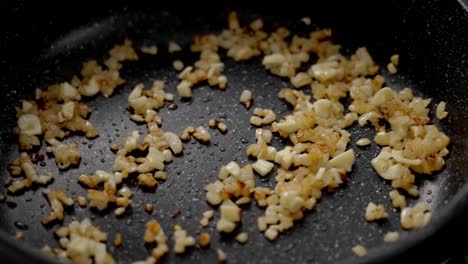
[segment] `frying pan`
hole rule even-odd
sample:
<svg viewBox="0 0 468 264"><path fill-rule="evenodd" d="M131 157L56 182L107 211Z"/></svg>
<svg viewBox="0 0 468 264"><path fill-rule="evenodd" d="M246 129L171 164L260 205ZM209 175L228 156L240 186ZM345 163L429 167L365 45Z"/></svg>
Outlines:
<svg viewBox="0 0 468 264"><path fill-rule="evenodd" d="M432 222L424 229L405 232L399 226L398 212L390 210L389 220L382 223L366 223L363 217L365 207L371 201L392 208L388 196L391 187L374 173L369 161L379 152L379 147L358 148L354 143L362 136L372 137L372 128L352 127L352 147L359 157L348 182L332 193L326 193L316 207L291 230L283 234L274 242L268 242L256 228L256 217L262 212L254 205L244 208L243 222L238 229L248 232L250 239L248 245L238 245L232 235L220 235L214 230L214 220L207 229L212 235L211 249L192 249L182 256L166 255L164 262L196 263L216 261L216 248L225 249L230 263L325 263L392 262L413 260L437 263L466 253L466 247L454 241L468 237L468 229L463 222L467 220L468 192L466 166L468 159L468 96L468 16L462 2L437 0L433 1L346 1L322 1L313 4L313 8L304 8L298 3L290 2L287 6L276 4L261 7L247 6L245 2L237 2L230 8L210 5L210 9L197 5L183 4L161 8L155 4L114 1L111 6L98 6L89 2L59 3L52 7L19 1L7 4L7 18L10 23L2 23L1 49L2 55L0 134L0 179L3 184L9 178L6 165L18 156L16 138L12 132L15 122L14 108L22 98L31 98L35 88L70 79L85 60L93 58L102 60L109 48L127 37L133 40L135 48L145 44L157 44L161 50L157 56L141 56L140 62L126 63L121 73L126 81L111 98L96 98L87 102L93 110L90 120L101 133L94 141L73 135L69 140L79 143L82 159L78 168L64 171L58 171L52 158L48 157L38 171L54 171L58 174L50 188L59 188L71 196L86 194L86 190L77 184L76 176L99 169L110 170L115 156L108 150L110 143L119 143L122 137L134 130L145 131L144 127L130 122L126 99L131 88L138 82L149 84L155 79L166 79L168 90L175 93L177 79L171 63L175 59L181 59L187 65L195 61L198 56L187 51L194 34L218 31L225 27L228 10L237 9L244 23L261 16L270 30L278 26L287 26L294 32L307 32L317 27L331 27L334 31L334 41L343 44L344 52L348 54L360 46L367 46L374 59L384 67L392 53L400 53L401 63L398 75L390 76L383 71L389 86L397 88L412 87L418 96L431 97L435 103L444 100L448 102L449 118L435 123L451 137L450 155L444 170L417 182L422 195L409 203L426 200L433 211ZM205 201L203 186L215 179L219 167L232 160L245 164L252 161L245 156L245 148L254 141L254 128L247 124L253 108L247 111L237 102L241 91L249 87L255 93L254 106L272 109L282 117L292 111L275 96L281 87L289 86L287 81L268 74L262 67L259 58L238 64L224 57L229 85L225 92L202 85L195 87L193 98L187 102L176 99L177 110L162 109L158 112L164 117L163 129L180 134L186 126L207 125L210 118L216 118L228 124L229 131L225 136L212 130L211 143L203 145L193 141L184 145L184 155L176 158L167 167L169 178L152 191L138 189L136 184L128 183L135 192L130 212L117 219L111 211L100 213L76 206L66 212L64 224L87 217L110 235L110 242L117 231L123 234L123 246L117 250L109 241L108 248L119 262L125 263L146 258L150 252L143 244L144 224L150 219L157 219L169 235L174 223L180 224L194 236L201 231L198 222L203 211L211 208ZM8 202L0 205L0 251L3 263L53 263L57 261L37 251L46 244L58 247L53 233L60 225L43 226L40 222L50 207L38 188L17 196L8 196ZM383 244L383 234L396 230L402 234L401 241L393 244ZM168 40L175 40L185 48L182 53L168 54L165 48ZM370 249L369 255L361 259L352 253L351 247L361 243ZM273 186L274 176L257 181L257 185ZM153 202L156 208L150 215L142 208L147 202ZM306 27L299 19L305 16L311 17L314 24ZM25 241L14 241L16 231L24 232ZM174 219L170 215L177 209L182 213ZM285 143L277 139L274 143L278 147ZM0 186L0 193L6 193L5 186Z"/></svg>

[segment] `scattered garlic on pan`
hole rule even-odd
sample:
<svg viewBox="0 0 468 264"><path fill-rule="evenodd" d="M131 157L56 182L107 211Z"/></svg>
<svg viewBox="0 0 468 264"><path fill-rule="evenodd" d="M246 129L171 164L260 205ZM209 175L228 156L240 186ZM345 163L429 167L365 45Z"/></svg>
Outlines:
<svg viewBox="0 0 468 264"><path fill-rule="evenodd" d="M211 238L210 234L206 232L202 232L201 234L200 232L199 239L199 243L201 247L205 247L209 246L210 242L211 242Z"/></svg>
<svg viewBox="0 0 468 264"><path fill-rule="evenodd" d="M365 214L365 219L370 222L371 221L372 221L389 218L388 217L388 215L383 205L381 204L377 205L371 202L367 206Z"/></svg>
<svg viewBox="0 0 468 264"><path fill-rule="evenodd" d="M427 202L418 202L415 206L411 207L407 207L402 210L400 216L400 223L403 229L408 229L421 228L428 224L432 216L432 214L429 209Z"/></svg>
<svg viewBox="0 0 468 264"><path fill-rule="evenodd" d="M182 229L182 227L181 226L176 224L175 226L174 224L174 247L173 249L176 254L180 254L185 252L187 247L190 247L195 246L195 239L191 236L188 235L186 230Z"/></svg>
<svg viewBox="0 0 468 264"><path fill-rule="evenodd" d="M441 101L437 106L436 111L436 116L439 120L444 118L447 117L448 113L446 110L446 103L445 101Z"/></svg>
<svg viewBox="0 0 468 264"><path fill-rule="evenodd" d="M252 91L248 90L243 90L240 97L239 101L248 109L249 109L252 104L253 96L253 95Z"/></svg>
<svg viewBox="0 0 468 264"><path fill-rule="evenodd" d="M169 41L168 46L168 51L169 53L173 53L178 52L182 50L181 46L176 42L174 41Z"/></svg>
<svg viewBox="0 0 468 264"><path fill-rule="evenodd" d="M17 178L22 175L25 176L21 179L16 179L12 180L8 186L7 190L11 193L15 193L26 188L27 189L33 186L33 184L43 185L47 185L51 183L55 176L52 172L45 175L38 176L35 166L30 157L26 152L20 153L20 158L12 162L8 165L8 169L11 175Z"/></svg>
<svg viewBox="0 0 468 264"><path fill-rule="evenodd" d="M156 45L152 45L150 46L142 46L140 49L141 52L149 55L157 55L158 51L158 49Z"/></svg>
<svg viewBox="0 0 468 264"><path fill-rule="evenodd" d="M368 251L367 252L367 248L366 248L362 245L357 245L353 247L352 250L357 256L362 257L366 255L367 255Z"/></svg>
<svg viewBox="0 0 468 264"><path fill-rule="evenodd" d="M154 247L151 251L151 256L155 261L156 262L160 259L166 254L168 253L169 249L168 245L167 244L167 238L164 232L159 223L155 220L150 220L150 221L146 223L146 228L143 239L145 243L156 243L156 247Z"/></svg>
<svg viewBox="0 0 468 264"><path fill-rule="evenodd" d="M203 227L207 227L209 223L209 221L213 218L214 214L214 211L212 210L208 210L204 212L203 211L203 216L199 223Z"/></svg>
<svg viewBox="0 0 468 264"><path fill-rule="evenodd" d="M62 191L58 190L52 190L46 189L42 191L44 195L45 195L52 209L52 211L47 215L43 218L42 223L45 225L55 220L62 221L63 221L64 217L64 206L70 206L74 204L74 201L70 198L67 197Z"/></svg>
<svg viewBox="0 0 468 264"><path fill-rule="evenodd" d="M199 127L195 128L195 132L193 134L194 138L198 140L199 141L206 143L210 140L211 136L208 130L202 126L197 126Z"/></svg>
<svg viewBox="0 0 468 264"><path fill-rule="evenodd" d="M391 199L393 207L396 208L404 209L406 206L406 200L405 196L401 195L398 190L394 189L395 190L390 191L389 195Z"/></svg>
<svg viewBox="0 0 468 264"><path fill-rule="evenodd" d="M107 250L106 244L107 234L99 229L98 227L93 226L89 219L86 218L80 222L78 221L72 221L68 226L62 227L57 230L56 234L59 239L59 243L62 248L58 249L51 248L47 246L43 248L43 251L56 255L61 258L67 259L74 263L90 263L92 262L98 264L114 264L115 262L112 256Z"/></svg>
<svg viewBox="0 0 468 264"><path fill-rule="evenodd" d="M392 243L398 241L400 238L400 233L398 232L387 232L384 236L384 242L388 243Z"/></svg>
<svg viewBox="0 0 468 264"><path fill-rule="evenodd" d="M47 152L52 152L55 158L55 162L60 169L66 169L70 167L70 166L74 166L78 164L81 158L80 150L77 144L73 142L64 144L55 139L52 139L48 142L52 145L47 147Z"/></svg>

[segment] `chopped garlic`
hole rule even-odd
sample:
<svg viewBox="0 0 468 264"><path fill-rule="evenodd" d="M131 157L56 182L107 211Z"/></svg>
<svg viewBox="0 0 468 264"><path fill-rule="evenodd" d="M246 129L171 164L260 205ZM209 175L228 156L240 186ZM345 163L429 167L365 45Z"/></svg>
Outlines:
<svg viewBox="0 0 468 264"><path fill-rule="evenodd" d="M384 236L384 242L389 243L395 242L399 240L400 236L399 232L387 232Z"/></svg>
<svg viewBox="0 0 468 264"><path fill-rule="evenodd" d="M243 244L247 243L248 239L248 234L245 232L241 232L243 233L240 233L235 237L236 241L237 241L242 244Z"/></svg>
<svg viewBox="0 0 468 264"><path fill-rule="evenodd" d="M368 251L367 250L364 246L361 245L357 245L353 247L352 250L357 256L362 257L366 255L367 255Z"/></svg>
<svg viewBox="0 0 468 264"><path fill-rule="evenodd" d="M248 90L243 90L241 94L240 99L239 98L240 103L244 104L244 106L248 109L249 109L252 103L253 95L252 96L252 91Z"/></svg>
<svg viewBox="0 0 468 264"><path fill-rule="evenodd" d="M368 138L361 138L355 143L359 146L366 146L372 143L371 142Z"/></svg>
<svg viewBox="0 0 468 264"><path fill-rule="evenodd" d="M388 218L388 214L387 214L383 205L382 204L376 205L375 204L371 202L372 203L369 203L366 209L365 218L368 221L373 221L377 220L384 219Z"/></svg>
<svg viewBox="0 0 468 264"><path fill-rule="evenodd" d="M205 128L201 126L200 126L196 128L194 133L193 134L194 138L200 141L205 143L209 141L211 137L211 136L208 130Z"/></svg>
<svg viewBox="0 0 468 264"><path fill-rule="evenodd" d="M209 245L211 241L211 237L209 233L203 232L201 234L200 232L199 239L199 243L201 247L205 247L209 246Z"/></svg>
<svg viewBox="0 0 468 264"><path fill-rule="evenodd" d="M439 120L444 118L447 117L448 113L446 110L446 102L442 101L437 105L436 112L436 116Z"/></svg>
<svg viewBox="0 0 468 264"><path fill-rule="evenodd" d="M178 225L174 225L174 245L173 249L176 254L180 254L185 252L187 247L191 247L195 245L195 239L191 236L187 236L187 231L183 229Z"/></svg>
<svg viewBox="0 0 468 264"><path fill-rule="evenodd" d="M265 176L273 169L274 165L274 164L265 160L257 160L253 165L252 163L252 168L261 176Z"/></svg>
<svg viewBox="0 0 468 264"><path fill-rule="evenodd" d="M181 46L177 43L174 41L170 41L168 44L168 52L171 53L177 52L182 50Z"/></svg>
<svg viewBox="0 0 468 264"><path fill-rule="evenodd" d="M146 54L153 55L157 55L158 51L158 49L156 45L153 45L149 46L143 46L140 48L141 52Z"/></svg>
<svg viewBox="0 0 468 264"><path fill-rule="evenodd" d="M401 226L405 229L411 229L424 227L430 220L432 216L432 214L429 209L427 202L419 202L413 207L408 207L404 208L401 212L400 219Z"/></svg>

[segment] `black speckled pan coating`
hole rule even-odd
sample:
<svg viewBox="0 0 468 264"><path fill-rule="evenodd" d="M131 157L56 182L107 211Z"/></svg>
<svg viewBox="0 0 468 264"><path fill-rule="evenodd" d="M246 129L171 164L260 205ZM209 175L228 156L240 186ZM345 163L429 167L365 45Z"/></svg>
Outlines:
<svg viewBox="0 0 468 264"><path fill-rule="evenodd" d="M180 224L196 237L202 230L212 233L211 249L190 249L187 254L178 257L171 253L165 257L165 263L212 263L216 261L216 248L222 248L228 255L228 263L315 263L396 261L409 257L417 257L430 263L439 261L459 249L451 239L466 234L466 228L452 230L462 222L468 191L466 185L468 107L468 17L457 1L389 1L384 4L346 4L336 11L337 3L322 3L314 8L297 10L272 6L271 10L238 8L241 21L246 22L262 16L268 29L283 25L298 33L306 33L317 26L334 29L335 42L340 43L347 54L361 46L366 46L383 69L393 53L400 53L399 74L390 76L383 70L388 85L397 89L412 87L420 97L433 97L432 111L440 100L448 101L449 118L437 123L452 139L451 153L444 171L419 182L421 198L408 200L410 204L426 199L434 212L432 225L420 231L401 232L402 242L389 245L383 243L383 235L389 231L399 231L399 213L391 209L388 193L391 189L388 183L377 177L370 164L380 149L375 144L359 148L354 143L362 136L373 138L373 129L353 126L351 145L358 157L349 181L333 193L326 193L315 208L291 230L283 234L274 242L268 242L256 228L256 217L262 212L253 204L245 208L242 224L238 229L249 233L248 245L239 245L232 236L220 236L214 229L215 220L204 230L198 224L203 211L211 208L206 202L203 187L216 179L218 167L232 160L245 164L251 162L245 155L246 147L255 141L254 128L248 122L254 108L247 110L237 101L243 89L251 89L254 94L254 107L271 108L281 117L290 113L290 109L276 97L278 90L289 85L287 81L271 75L262 68L260 57L241 64L222 56L229 83L225 92L201 84L194 89L192 101L182 101L176 96L177 110L163 108L159 112L164 119L162 129L180 134L186 126L208 125L210 119L215 118L227 124L229 129L226 135L211 129L212 139L207 146L193 140L184 145L184 154L167 166L168 180L160 183L154 191L145 191L130 183L135 193L130 211L117 219L111 211L99 213L75 206L66 213L64 224L87 217L109 234L109 249L120 263L125 263L146 258L150 250L143 245L144 224L150 219L158 219L172 243L172 224ZM30 98L35 88L70 79L79 69L82 61L92 58L102 59L110 47L127 37L133 40L135 46L156 44L160 48L157 56L141 55L140 61L126 63L121 73L126 81L109 100L101 97L88 101L93 111L90 119L101 133L96 140L75 136L67 139L79 143L82 159L79 168L58 172L52 158L46 158L45 166L39 166L40 171L57 171L58 175L50 188L62 188L69 196L86 195L86 190L77 184L76 177L83 173L91 173L98 169L111 171L114 155L109 149L110 143L120 143L121 139L135 129L144 132L145 128L130 121L126 102L130 89L140 81L148 85L155 79L166 80L168 91L176 94L177 74L172 67L172 60L179 59L189 66L198 56L187 51L194 35L203 32L219 32L226 24L227 8L218 8L218 12L179 10L172 8L162 11L156 7L127 5L102 11L76 7L78 11L60 14L50 11L36 12L35 7L19 1L18 8L12 8L12 16L30 20L31 25L8 29L2 37L4 47L2 65L8 74L1 76L2 106L0 136L0 179L3 184L8 179L7 164L18 156L16 141L10 130L15 126L14 108L22 98ZM18 196L7 197L18 205L13 209L0 203L1 253L9 261L47 262L51 260L32 250L46 244L58 246L53 233L60 225L45 227L39 222L50 209L39 188ZM365 223L364 209L370 201L384 204L389 210L389 220L383 223ZM17 220L27 225L24 242L18 244L10 239L18 229ZM371 250L368 257L360 259L352 254L351 247L361 243ZM169 40L175 40L183 46L184 52L167 54L166 44ZM111 242L116 231L122 233L123 246L117 250ZM258 186L273 186L274 175L257 180ZM307 28L299 19L306 15L312 17L313 25ZM154 212L148 215L143 209L147 202L154 202ZM273 144L278 147L285 143L275 137ZM178 217L170 218L175 209L182 211ZM64 3L61 8L69 10ZM6 193L2 183L1 192Z"/></svg>

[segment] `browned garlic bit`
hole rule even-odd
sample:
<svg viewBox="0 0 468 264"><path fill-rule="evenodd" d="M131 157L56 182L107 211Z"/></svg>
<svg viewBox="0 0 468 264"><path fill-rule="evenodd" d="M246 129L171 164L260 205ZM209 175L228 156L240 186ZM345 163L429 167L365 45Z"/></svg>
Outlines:
<svg viewBox="0 0 468 264"><path fill-rule="evenodd" d="M370 202L367 207L366 210L365 215L365 219L368 221L372 221L384 219L388 218L388 214L387 214L383 205L382 204L376 205L374 203Z"/></svg>
<svg viewBox="0 0 468 264"><path fill-rule="evenodd" d="M64 205L67 206L71 206L75 203L72 199L67 197L62 191L58 190L52 190L46 189L42 191L43 193L47 198L52 210L48 215L43 218L42 223L45 225L55 220L62 221L63 221L64 217Z"/></svg>
<svg viewBox="0 0 468 264"><path fill-rule="evenodd" d="M390 197L392 202L393 207L396 208L404 209L406 206L406 200L405 196L401 195L398 191L399 190L393 189L389 194Z"/></svg>
<svg viewBox="0 0 468 264"><path fill-rule="evenodd" d="M18 241L23 241L25 238L24 233L21 231L17 231L15 235L15 239Z"/></svg>
<svg viewBox="0 0 468 264"><path fill-rule="evenodd" d="M199 235L199 243L201 247L205 247L209 246L211 239L211 237L209 233L203 232Z"/></svg>
<svg viewBox="0 0 468 264"><path fill-rule="evenodd" d="M268 125L276 121L276 115L273 111L269 109L255 108L254 110L254 114L255 115L250 118L250 123L256 126Z"/></svg>
<svg viewBox="0 0 468 264"><path fill-rule="evenodd" d="M377 77L372 80L354 80L353 85L350 89L350 94L353 101L349 109L359 115L359 125L365 125L368 121L376 128L378 132L374 139L377 144L384 147L379 155L372 160L372 164L378 174L385 179L392 181L392 187L406 190L410 195L417 196L419 192L414 184L415 177L412 171L422 174L429 174L442 169L445 163L444 158L448 153L447 146L451 140L435 126L429 124L429 107L430 99L425 100L421 98L413 96L411 90L406 89L398 93L388 87L380 88L382 81L378 80L379 86L375 86ZM385 120L390 124L391 130L387 132L379 123L379 120Z"/></svg>
<svg viewBox="0 0 468 264"><path fill-rule="evenodd" d="M218 177L218 180L205 186L206 196L207 201L212 205L219 205L225 200L232 198L242 199L244 197L249 197L255 187L255 183L253 170L251 165L247 165L241 168L236 162L231 162L225 166L221 167Z"/></svg>
<svg viewBox="0 0 468 264"><path fill-rule="evenodd" d="M190 126L185 129L180 137L183 141L188 141L190 140L192 135L195 131L195 128Z"/></svg>
<svg viewBox="0 0 468 264"><path fill-rule="evenodd" d="M204 227L208 226L209 222L213 217L214 215L214 211L212 210L208 210L204 212L203 211L203 216L199 223L200 223L201 226Z"/></svg>
<svg viewBox="0 0 468 264"><path fill-rule="evenodd" d="M227 256L225 252L221 249L218 248L217 251L217 263L220 264L225 264L227 261Z"/></svg>
<svg viewBox="0 0 468 264"><path fill-rule="evenodd" d="M194 138L201 142L206 143L210 140L211 136L208 130L205 128L201 126L195 128L195 132L193 134Z"/></svg>
<svg viewBox="0 0 468 264"><path fill-rule="evenodd" d="M222 133L226 133L227 131L227 125L215 119L211 119L209 122L210 129L211 128L216 128Z"/></svg>
<svg viewBox="0 0 468 264"><path fill-rule="evenodd" d="M121 233L116 233L114 237L114 244L116 247L120 247L122 244L122 237Z"/></svg>
<svg viewBox="0 0 468 264"><path fill-rule="evenodd" d="M145 206L144 210L148 213L152 213L154 207L152 203L147 203Z"/></svg>
<svg viewBox="0 0 468 264"><path fill-rule="evenodd" d="M73 142L72 143L64 144L55 139L52 139L48 142L52 145L47 147L47 152L52 152L55 158L55 162L60 169L66 169L79 163L81 157L79 149L77 144Z"/></svg>
<svg viewBox="0 0 468 264"><path fill-rule="evenodd" d="M253 91L247 90L243 90L241 94L240 99L239 98L240 103L244 104L244 105L248 110L252 104L253 97L252 92Z"/></svg>
<svg viewBox="0 0 468 264"><path fill-rule="evenodd" d="M384 235L384 242L388 243L392 243L398 241L400 238L400 236L399 232L389 232Z"/></svg>
<svg viewBox="0 0 468 264"><path fill-rule="evenodd" d="M187 231L183 229L182 228L181 226L176 224L175 226L174 224L174 247L173 249L176 254L180 254L185 252L187 247L190 247L195 246L195 239L191 236L187 236Z"/></svg>
<svg viewBox="0 0 468 264"><path fill-rule="evenodd" d="M78 177L78 182L89 188L88 191L89 207L94 207L101 211L108 207L108 203L114 203L118 206L114 213L118 216L123 214L126 208L130 205L132 200L130 199L133 194L129 188L125 187L119 189L119 186L127 175L128 174L119 172L109 173L104 171L98 170L92 175L82 175ZM101 185L103 185L103 190L95 190Z"/></svg>
<svg viewBox="0 0 468 264"><path fill-rule="evenodd" d="M146 228L144 236L144 242L147 243L156 243L156 247L152 249L151 254L152 257L155 261L156 262L164 256L169 250L167 243L167 238L164 233L159 223L155 220L150 221L146 223Z"/></svg>
<svg viewBox="0 0 468 264"><path fill-rule="evenodd" d="M145 90L144 84L137 84L133 89L129 95L128 99L129 107L132 111L131 119L136 122L144 122L149 125L154 123L161 124L162 118L158 116L156 110L157 110L164 106L165 102L172 98L172 94L165 92L165 84L163 81L155 80L150 90Z"/></svg>
<svg viewBox="0 0 468 264"><path fill-rule="evenodd" d="M429 209L427 202L419 202L413 207L407 207L402 210L400 220L401 226L405 229L411 229L424 227L430 220L432 216L432 214Z"/></svg>
<svg viewBox="0 0 468 264"><path fill-rule="evenodd" d="M89 219L85 218L82 222L73 221L66 227L62 227L57 230L56 234L59 239L59 243L62 249L54 249L47 246L42 250L58 256L59 257L70 260L73 263L85 263L108 264L114 264L115 262L111 254L107 252L106 246L107 234L103 232L98 228L92 225Z"/></svg>
<svg viewBox="0 0 468 264"><path fill-rule="evenodd" d="M367 255L368 251L367 250L364 246L361 245L357 245L353 247L352 250L357 256L362 257L366 255Z"/></svg>
<svg viewBox="0 0 468 264"><path fill-rule="evenodd" d="M9 184L7 189L10 193L14 193L24 189L29 188L34 184L46 185L50 183L54 179L54 174L48 172L48 175L44 175L38 176L37 173L36 168L28 154L24 152L22 152L19 159L12 162L8 165L8 169L11 175L16 178L19 176L24 175L24 178L12 180Z"/></svg>
<svg viewBox="0 0 468 264"><path fill-rule="evenodd" d="M142 46L140 49L141 52L149 55L157 55L158 51L158 49L156 45L152 45L150 46Z"/></svg>

